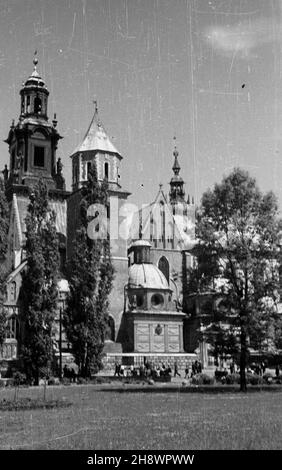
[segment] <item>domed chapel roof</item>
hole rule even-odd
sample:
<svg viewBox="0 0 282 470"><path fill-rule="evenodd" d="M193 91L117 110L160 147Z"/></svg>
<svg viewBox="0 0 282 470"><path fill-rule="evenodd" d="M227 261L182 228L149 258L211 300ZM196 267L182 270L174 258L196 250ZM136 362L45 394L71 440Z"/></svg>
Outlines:
<svg viewBox="0 0 282 470"><path fill-rule="evenodd" d="M129 274L128 283L130 287L140 287L146 288L159 289L163 290L165 289L169 289L169 286L165 276L155 265L148 263L144 263L140 264L133 264L129 269Z"/></svg>

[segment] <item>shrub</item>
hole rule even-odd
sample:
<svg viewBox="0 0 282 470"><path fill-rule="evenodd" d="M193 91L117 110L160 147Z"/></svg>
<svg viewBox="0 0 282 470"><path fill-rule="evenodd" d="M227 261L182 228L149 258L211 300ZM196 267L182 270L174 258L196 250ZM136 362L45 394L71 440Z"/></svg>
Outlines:
<svg viewBox="0 0 282 470"><path fill-rule="evenodd" d="M50 377L48 380L48 385L59 385L60 383L59 378L55 377Z"/></svg>
<svg viewBox="0 0 282 470"><path fill-rule="evenodd" d="M226 375L226 372L222 370L215 370L214 377L215 375L215 380L220 381L222 381L223 376L225 379Z"/></svg>
<svg viewBox="0 0 282 470"><path fill-rule="evenodd" d="M6 381L6 387L14 386L14 380L11 378L7 379L6 379L5 383Z"/></svg>
<svg viewBox="0 0 282 470"><path fill-rule="evenodd" d="M264 383L262 377L257 374L247 374L246 377L247 383L248 383L252 385L256 385Z"/></svg>
<svg viewBox="0 0 282 470"><path fill-rule="evenodd" d="M106 384L111 382L111 379L106 377L95 377L94 382L93 380L91 381L97 384Z"/></svg>
<svg viewBox="0 0 282 470"><path fill-rule="evenodd" d="M62 379L62 384L65 385L70 385L70 379L65 377Z"/></svg>
<svg viewBox="0 0 282 470"><path fill-rule="evenodd" d="M268 373L266 373L263 375L263 379L266 383L270 383L268 382L273 380L273 378L272 374Z"/></svg>
<svg viewBox="0 0 282 470"><path fill-rule="evenodd" d="M239 384L240 382L240 374L239 374L233 373L235 374L230 374L226 376L226 384L231 385L235 384Z"/></svg>
<svg viewBox="0 0 282 470"><path fill-rule="evenodd" d="M192 384L195 385L213 385L215 380L214 377L210 377L210 376L206 374L200 373L201 374L197 374L192 377Z"/></svg>
<svg viewBox="0 0 282 470"><path fill-rule="evenodd" d="M86 378L80 377L78 377L77 379L77 383L82 385L90 383L89 382Z"/></svg>
<svg viewBox="0 0 282 470"><path fill-rule="evenodd" d="M3 399L0 403L0 411L17 411L21 410L42 409L62 408L69 407L73 403L62 400L56 399L58 400L50 400L48 401L40 399L22 398L16 401L12 401Z"/></svg>
<svg viewBox="0 0 282 470"><path fill-rule="evenodd" d="M0 388L2 388L6 386L6 382L5 381L0 379Z"/></svg>
<svg viewBox="0 0 282 470"><path fill-rule="evenodd" d="M13 384L15 387L19 387L21 385L25 384L27 379L25 374L22 373L18 371L14 373L13 374Z"/></svg>

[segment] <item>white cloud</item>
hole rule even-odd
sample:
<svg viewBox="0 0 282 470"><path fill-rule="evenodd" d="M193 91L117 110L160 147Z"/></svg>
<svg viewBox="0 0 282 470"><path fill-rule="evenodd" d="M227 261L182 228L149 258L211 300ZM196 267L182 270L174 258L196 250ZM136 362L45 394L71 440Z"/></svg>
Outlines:
<svg viewBox="0 0 282 470"><path fill-rule="evenodd" d="M248 58L255 55L255 50L262 45L275 42L280 42L282 38L282 23L270 18L268 19L261 19L253 21L244 21L234 26L216 27L209 28L205 32L205 38L208 44L210 44L215 51L225 56L230 57L236 56L242 58ZM280 2L281 10L282 8L282 2Z"/></svg>

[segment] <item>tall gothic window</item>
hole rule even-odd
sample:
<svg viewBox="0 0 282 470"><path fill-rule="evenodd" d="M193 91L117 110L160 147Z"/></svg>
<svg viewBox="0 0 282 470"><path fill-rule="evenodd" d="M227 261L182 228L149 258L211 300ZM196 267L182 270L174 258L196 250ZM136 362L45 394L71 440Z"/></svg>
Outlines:
<svg viewBox="0 0 282 470"><path fill-rule="evenodd" d="M11 282L10 287L10 299L11 301L15 301L16 299L16 293L17 295L16 288L16 282Z"/></svg>
<svg viewBox="0 0 282 470"><path fill-rule="evenodd" d="M166 257L164 256L162 256L159 261L158 263L158 267L162 273L163 273L167 280L167 281L169 285L169 280L170 272L169 263Z"/></svg>
<svg viewBox="0 0 282 470"><path fill-rule="evenodd" d="M105 179L108 179L109 175L109 165L106 161L104 169L105 171Z"/></svg>
<svg viewBox="0 0 282 470"><path fill-rule="evenodd" d="M91 162L87 162L87 178L91 170Z"/></svg>

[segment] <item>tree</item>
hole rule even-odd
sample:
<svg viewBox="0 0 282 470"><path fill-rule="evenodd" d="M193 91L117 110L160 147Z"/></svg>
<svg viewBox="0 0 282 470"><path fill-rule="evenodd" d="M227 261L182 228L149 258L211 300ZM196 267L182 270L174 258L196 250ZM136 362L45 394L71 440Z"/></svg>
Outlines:
<svg viewBox="0 0 282 470"><path fill-rule="evenodd" d="M103 237L89 238L89 225L94 217L88 215L93 204L98 204L106 208L108 201L108 186L106 180L99 184L97 176L96 164L89 171L87 184L81 189L80 219L73 244L73 255L68 264L68 278L70 291L67 302L67 307L64 317L64 326L68 340L71 344L76 363L79 367L79 373L84 377L90 377L91 372L96 372L100 369L108 316L108 298L111 291L114 271L111 260L109 238L106 232L106 224Z"/></svg>
<svg viewBox="0 0 282 470"><path fill-rule="evenodd" d="M221 312L222 318L218 321L215 315L209 328L208 335L214 334L214 338L222 344L228 334L233 348L237 344L240 356L240 389L246 391L246 376L245 372L250 344L266 344L271 336L275 337L276 326L280 321L277 306L279 282L278 269L280 250L281 221L278 216L278 208L276 198L272 192L263 195L258 188L255 179L251 178L247 172L237 168L212 189L204 193L198 215L196 242L194 253L198 259L197 269L192 273L191 282L195 290L203 291L212 287L215 293L219 288L219 279L227 308ZM230 328L223 333L229 323Z"/></svg>
<svg viewBox="0 0 282 470"><path fill-rule="evenodd" d="M1 177L0 179L0 347L2 346L5 338L6 330L6 316L4 308L5 288L6 290L5 281L7 275L6 264L5 265L7 251L8 247L8 240L9 218L9 208L7 200L6 200L4 183Z"/></svg>
<svg viewBox="0 0 282 470"><path fill-rule="evenodd" d="M59 267L59 252L55 221L55 213L49 208L48 192L47 185L40 179L38 183L31 191L26 221L26 257L27 263L25 271L23 272L21 293L22 307L20 315L23 328L23 335L20 355L23 361L27 376L34 379L38 383L41 368L49 367L53 357L53 343L52 338L54 321L56 313L58 291L57 287Z"/></svg>

